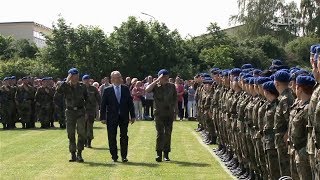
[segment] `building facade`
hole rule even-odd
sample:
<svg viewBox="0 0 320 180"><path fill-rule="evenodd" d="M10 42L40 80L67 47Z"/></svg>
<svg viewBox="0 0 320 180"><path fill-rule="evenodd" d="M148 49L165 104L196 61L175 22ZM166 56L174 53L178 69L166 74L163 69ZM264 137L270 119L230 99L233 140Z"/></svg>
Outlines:
<svg viewBox="0 0 320 180"><path fill-rule="evenodd" d="M0 23L0 34L4 36L11 36L16 39L26 39L36 44L37 47L41 48L46 46L45 40L45 36L51 34L52 31L53 30L45 26L31 21L26 21L28 22L6 22Z"/></svg>

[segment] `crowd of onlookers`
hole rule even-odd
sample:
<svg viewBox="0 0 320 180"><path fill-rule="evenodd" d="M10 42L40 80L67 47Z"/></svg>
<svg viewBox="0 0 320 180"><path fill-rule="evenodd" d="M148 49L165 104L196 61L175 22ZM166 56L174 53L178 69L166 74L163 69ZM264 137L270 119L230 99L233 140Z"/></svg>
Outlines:
<svg viewBox="0 0 320 180"><path fill-rule="evenodd" d="M154 100L152 92L148 93L144 89L156 79L151 76L149 76L144 79L140 80L137 78L125 77L124 84L129 87L133 99L135 110L136 118L139 120L145 119L146 120L154 120L153 111L153 107L154 109L153 102ZM170 78L171 83L175 84L178 96L177 111L177 115L180 120L187 119L196 119L196 113L195 92L196 90L195 83L197 83L199 77L192 80L183 80L178 76L175 78ZM98 82L93 82L93 86L97 87L101 95L104 88L110 85L109 79L110 78L106 77L101 80L100 88Z"/></svg>

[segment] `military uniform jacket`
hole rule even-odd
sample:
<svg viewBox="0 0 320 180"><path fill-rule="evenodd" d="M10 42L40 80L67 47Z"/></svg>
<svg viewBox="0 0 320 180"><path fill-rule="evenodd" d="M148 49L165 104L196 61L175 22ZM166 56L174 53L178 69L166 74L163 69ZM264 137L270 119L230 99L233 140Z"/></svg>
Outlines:
<svg viewBox="0 0 320 180"><path fill-rule="evenodd" d="M308 122L307 127L308 133L307 152L310 154L315 154L315 141L314 143L315 137L315 132L314 128L315 124L315 115L319 114L316 111L317 102L318 103L319 103L320 91L320 83L318 82L314 88L313 94L312 94L309 105L308 106ZM319 119L319 116L316 117ZM319 130L320 129L316 130L319 131ZM319 123L319 120L318 121ZM318 127L319 129L319 126Z"/></svg>
<svg viewBox="0 0 320 180"><path fill-rule="evenodd" d="M88 100L87 98L86 107L86 112L90 112L95 113L96 111L97 105L99 104L100 106L101 101L101 97L96 87L89 85L91 86L87 86Z"/></svg>
<svg viewBox="0 0 320 180"><path fill-rule="evenodd" d="M154 115L160 117L165 117L169 116L169 117L174 115L176 107L177 101L177 92L174 84L170 83L164 84L166 85L157 84L152 91L154 94L154 106L155 104L154 111Z"/></svg>
<svg viewBox="0 0 320 180"><path fill-rule="evenodd" d="M57 92L64 95L66 109L71 110L73 110L84 109L86 105L86 101L88 97L87 89L84 84L80 83L78 83L75 85L74 86L66 82L64 82L59 86L57 88Z"/></svg>
<svg viewBox="0 0 320 180"><path fill-rule="evenodd" d="M274 121L277 104L277 100L275 100L272 102L267 104L266 110L264 118L264 138L265 150L274 149L275 149L275 145L274 138L275 140L274 125Z"/></svg>
<svg viewBox="0 0 320 180"><path fill-rule="evenodd" d="M290 89L289 88L285 90L284 90L280 96L278 98L278 103L275 114L274 123L274 127L275 133L284 133L287 131L288 127L290 112L290 108L292 105L294 101L294 98Z"/></svg>

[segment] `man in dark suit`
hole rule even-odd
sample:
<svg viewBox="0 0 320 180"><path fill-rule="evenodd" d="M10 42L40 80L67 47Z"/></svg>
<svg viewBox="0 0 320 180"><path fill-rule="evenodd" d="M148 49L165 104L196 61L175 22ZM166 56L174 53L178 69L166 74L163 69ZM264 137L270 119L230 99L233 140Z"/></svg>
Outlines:
<svg viewBox="0 0 320 180"><path fill-rule="evenodd" d="M128 134L127 136L129 120L133 124L135 120L135 117L133 101L128 86L122 85L123 81L120 72L116 71L111 73L111 79L112 85L109 86L104 90L102 98L100 116L101 122L107 124L108 136L109 144L109 148L113 161L117 163L118 157L117 146L117 142L116 138L118 125L120 129L120 142L122 162L128 162L127 156L128 146ZM130 113L130 118L128 117Z"/></svg>

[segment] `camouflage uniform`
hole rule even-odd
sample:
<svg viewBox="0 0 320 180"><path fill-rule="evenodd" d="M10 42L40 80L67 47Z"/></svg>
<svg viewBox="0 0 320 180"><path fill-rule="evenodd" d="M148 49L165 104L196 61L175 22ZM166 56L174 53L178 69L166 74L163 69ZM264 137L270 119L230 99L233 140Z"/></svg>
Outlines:
<svg viewBox="0 0 320 180"><path fill-rule="evenodd" d="M87 97L88 96L86 86L81 83L77 83L76 85L72 85L66 82L64 82L57 88L57 92L64 95L66 107L65 113L66 113L67 130L69 142L69 150L71 153L75 153L76 151L81 152L84 148L84 144L86 139L85 128L85 109ZM77 129L78 139L77 145L75 135Z"/></svg>
<svg viewBox="0 0 320 180"><path fill-rule="evenodd" d="M288 124L290 113L290 108L294 102L294 98L290 89L288 88L281 93L278 98L279 102L277 106L274 120L275 140L275 146L277 150L281 176L290 176L290 172L289 168L287 168L288 164L290 164L290 159L288 153L288 148L286 143L284 139L284 135L285 135L288 129Z"/></svg>
<svg viewBox="0 0 320 180"><path fill-rule="evenodd" d="M316 161L315 156L316 152L315 151L316 149L315 144L315 140L314 135L319 133L317 132L319 129L314 128L316 124L315 117L317 105L320 101L319 102L320 92L320 83L318 82L315 87L308 106L308 125L307 123L308 134L307 151L309 155L309 159L311 168L312 170L312 174L315 179L320 179L319 171L320 169L318 171L316 176ZM319 116L316 117L319 118ZM320 148L319 146L318 149Z"/></svg>
<svg viewBox="0 0 320 180"><path fill-rule="evenodd" d="M31 128L34 120L32 120L32 114L33 110L32 109L34 100L35 92L34 88L32 86L28 85L20 85L22 86L18 86L15 97L15 99L20 120L23 126L23 128Z"/></svg>
<svg viewBox="0 0 320 180"><path fill-rule="evenodd" d="M3 85L0 89L1 93L0 98L0 110L2 122L4 125L4 129L5 127L9 128L9 129L14 127L15 125L15 93L16 91L14 87L8 86Z"/></svg>
<svg viewBox="0 0 320 180"><path fill-rule="evenodd" d="M49 128L50 126L50 122L52 117L53 105L53 98L54 92L50 89L52 88L44 87L39 87L35 95L35 99L37 112L37 117L38 119L41 123L41 127L44 128Z"/></svg>
<svg viewBox="0 0 320 180"><path fill-rule="evenodd" d="M308 155L306 150L307 140L307 131L305 127L306 127L307 123L308 101L304 103L305 104L299 103L296 107L294 111L292 111L290 119L288 137L289 137L290 145L292 145L293 149L293 153L292 153L295 158L295 163L296 167L299 177L301 180L308 179L312 179L311 169L310 165L308 161Z"/></svg>
<svg viewBox="0 0 320 180"><path fill-rule="evenodd" d="M91 86L87 86L88 96L88 97L86 105L86 120L85 118L86 124L86 133L87 139L88 141L93 139L94 138L93 133L93 125L96 114L97 104L100 104L101 100L101 97L96 87L89 85Z"/></svg>
<svg viewBox="0 0 320 180"><path fill-rule="evenodd" d="M171 150L171 139L172 127L175 113L175 109L177 102L177 92L174 84L170 83L168 83L164 85L156 85L152 91L154 94L154 100L155 110L154 108L155 123L157 132L156 151L166 152L170 152Z"/></svg>
<svg viewBox="0 0 320 180"><path fill-rule="evenodd" d="M56 115L56 117L58 120L61 128L65 128L66 127L65 112L65 100L63 94L59 93L56 91L54 95L54 108L55 106L54 110ZM60 86L59 84L58 86Z"/></svg>
<svg viewBox="0 0 320 180"><path fill-rule="evenodd" d="M269 176L270 179L275 180L280 178L280 174L278 158L277 151L275 148L275 140L274 125L275 115L277 104L277 99L272 102L267 104L266 111L264 118L264 146L265 150L267 153L268 166Z"/></svg>

